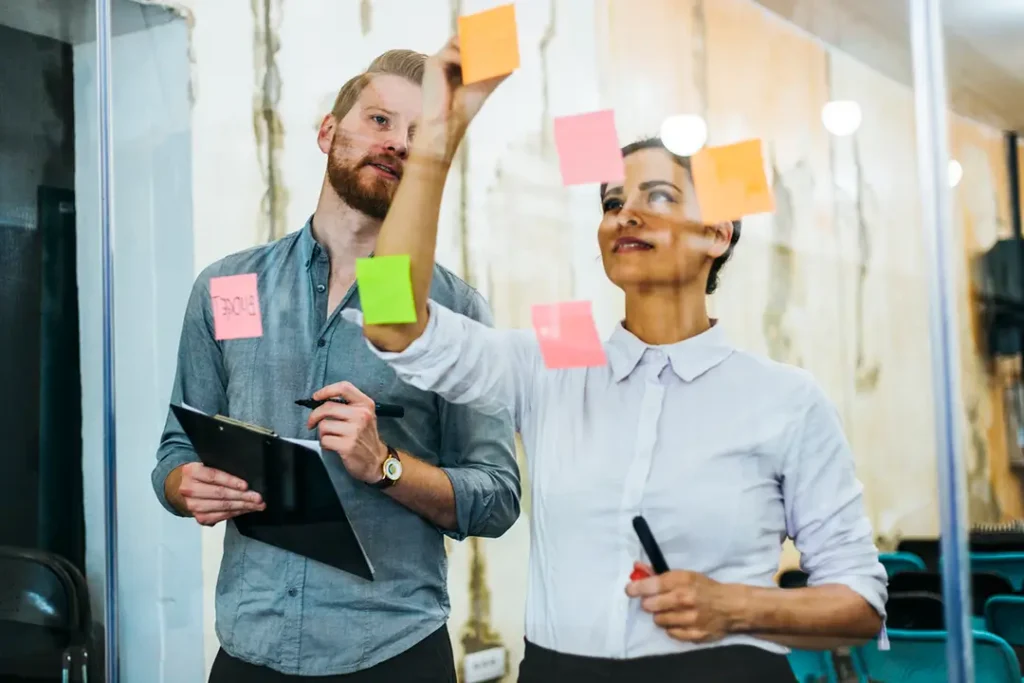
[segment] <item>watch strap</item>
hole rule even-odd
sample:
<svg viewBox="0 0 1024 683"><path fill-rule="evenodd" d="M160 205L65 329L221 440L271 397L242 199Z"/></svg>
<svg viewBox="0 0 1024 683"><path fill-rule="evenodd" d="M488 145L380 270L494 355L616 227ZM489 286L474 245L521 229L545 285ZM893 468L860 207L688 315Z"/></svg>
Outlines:
<svg viewBox="0 0 1024 683"><path fill-rule="evenodd" d="M386 489L394 485L397 481L386 476L382 470L381 480L370 485L380 490ZM383 468L386 468L389 460L394 459L400 461L397 450L388 444L385 443L388 455L384 462Z"/></svg>

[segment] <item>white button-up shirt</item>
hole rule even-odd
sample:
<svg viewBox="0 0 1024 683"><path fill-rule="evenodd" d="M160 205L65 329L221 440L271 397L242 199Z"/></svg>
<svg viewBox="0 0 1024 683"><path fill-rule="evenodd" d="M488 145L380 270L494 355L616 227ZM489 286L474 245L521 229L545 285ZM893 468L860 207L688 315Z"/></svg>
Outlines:
<svg viewBox="0 0 1024 683"><path fill-rule="evenodd" d="M855 591L884 616L886 578L862 504L862 490L836 411L808 372L737 350L727 342L721 325L680 343L650 347L619 325L605 346L608 366L561 370L546 370L537 341L529 330L494 330L431 302L429 323L424 334L400 354L378 352L404 381L454 403L468 404L488 413L511 410L523 440L532 487L531 542L525 631L530 642L562 653L615 659L684 652L704 646L674 641L624 591L635 560L648 562L630 522L638 514L645 516L671 568L697 571L721 582L773 587L784 538L793 537L811 585L843 584ZM717 644L749 644L780 653L787 648L746 635L732 635Z"/></svg>

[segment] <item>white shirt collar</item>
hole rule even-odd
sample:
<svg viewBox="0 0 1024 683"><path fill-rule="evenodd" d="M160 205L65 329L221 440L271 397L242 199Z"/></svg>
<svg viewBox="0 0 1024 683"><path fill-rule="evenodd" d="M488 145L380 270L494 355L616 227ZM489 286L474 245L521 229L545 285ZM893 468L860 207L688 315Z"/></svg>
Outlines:
<svg viewBox="0 0 1024 683"><path fill-rule="evenodd" d="M608 361L614 380L620 382L631 374L639 363L645 351L649 349L659 350L667 356L673 371L680 379L689 382L721 363L733 352L734 348L727 340L723 327L718 320L712 320L712 326L703 333L673 344L663 345L649 345L627 330L621 322L617 325L608 342Z"/></svg>

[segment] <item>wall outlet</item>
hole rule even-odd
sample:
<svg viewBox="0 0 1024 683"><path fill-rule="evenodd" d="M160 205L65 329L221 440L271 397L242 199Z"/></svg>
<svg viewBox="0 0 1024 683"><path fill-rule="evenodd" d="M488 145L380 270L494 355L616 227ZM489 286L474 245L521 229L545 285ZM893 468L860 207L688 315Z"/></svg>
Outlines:
<svg viewBox="0 0 1024 683"><path fill-rule="evenodd" d="M495 647L465 655L463 662L463 683L482 683L486 681L500 680L506 673L506 652L504 647Z"/></svg>

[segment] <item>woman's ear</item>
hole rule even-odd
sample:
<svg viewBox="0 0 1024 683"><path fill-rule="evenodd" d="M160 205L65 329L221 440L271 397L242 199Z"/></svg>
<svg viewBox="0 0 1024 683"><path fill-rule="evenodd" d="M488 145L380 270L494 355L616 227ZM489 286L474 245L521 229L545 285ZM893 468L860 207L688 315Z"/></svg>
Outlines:
<svg viewBox="0 0 1024 683"><path fill-rule="evenodd" d="M733 232L733 223L728 221L720 223L705 226L705 236L709 243L708 254L713 258L717 258L725 254L731 243Z"/></svg>

